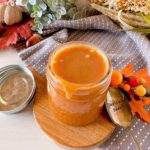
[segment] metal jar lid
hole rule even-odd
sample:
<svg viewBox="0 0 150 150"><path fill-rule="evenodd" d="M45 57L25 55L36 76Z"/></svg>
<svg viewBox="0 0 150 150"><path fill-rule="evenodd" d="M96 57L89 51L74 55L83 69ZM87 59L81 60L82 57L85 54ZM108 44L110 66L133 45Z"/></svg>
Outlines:
<svg viewBox="0 0 150 150"><path fill-rule="evenodd" d="M33 98L35 92L36 86L34 78L32 73L28 68L18 65L10 65L0 69L0 112L7 113L14 113L18 112L22 110L30 103Z"/></svg>

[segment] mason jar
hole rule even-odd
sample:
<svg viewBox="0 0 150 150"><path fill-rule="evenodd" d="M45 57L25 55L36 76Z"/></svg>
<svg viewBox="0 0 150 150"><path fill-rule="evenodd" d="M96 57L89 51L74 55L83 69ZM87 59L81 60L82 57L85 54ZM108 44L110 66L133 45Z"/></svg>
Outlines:
<svg viewBox="0 0 150 150"><path fill-rule="evenodd" d="M106 55L99 47L87 42L77 41L73 41L75 42L68 42L57 47L52 50L49 57L46 71L47 83L47 89L50 108L52 112L56 117L56 118L64 123L77 126L78 125L86 125L94 121L99 117L104 105L108 88L110 83L112 71L112 67L111 63L109 59ZM83 84L79 86L75 83L68 83L70 87L71 86L77 86L78 88L69 98L64 87L61 83L58 78L53 71L51 64L56 53L61 49L72 46L73 45L84 45L88 46L93 47L100 53L104 55L107 60L108 64L108 69L106 74L103 79L98 82L89 84Z"/></svg>

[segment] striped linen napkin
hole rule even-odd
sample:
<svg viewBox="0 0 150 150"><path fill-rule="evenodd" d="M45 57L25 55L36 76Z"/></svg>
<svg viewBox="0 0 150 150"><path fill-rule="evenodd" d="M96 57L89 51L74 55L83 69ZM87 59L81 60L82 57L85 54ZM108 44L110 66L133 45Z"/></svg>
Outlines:
<svg viewBox="0 0 150 150"><path fill-rule="evenodd" d="M103 15L96 15L98 16L93 16L77 20L66 21L64 20L60 20L53 23L45 26L43 31L43 35L48 36L48 38L33 46L23 50L18 53L22 59L27 65L32 66L41 74L44 75L45 73L45 69L50 51L56 46L64 42L69 41L87 41L98 45L102 49L106 52L111 59L114 67L114 69L120 69L129 63L135 64L135 71L143 67L148 67L150 71L150 43L147 37L139 33L131 32L118 32L121 28L115 24L107 17ZM133 136L140 146L142 150L150 150L150 126L146 123L143 122L139 119L135 118L130 128L126 129L121 128L117 127L112 136L102 145L96 149L121 150L137 150L137 146L135 141L133 140ZM150 106L148 109L150 110Z"/></svg>

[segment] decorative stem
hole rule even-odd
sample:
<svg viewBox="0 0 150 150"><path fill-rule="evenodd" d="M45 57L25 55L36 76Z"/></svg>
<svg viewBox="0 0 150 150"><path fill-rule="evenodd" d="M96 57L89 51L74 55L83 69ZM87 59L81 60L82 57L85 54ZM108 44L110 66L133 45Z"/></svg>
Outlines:
<svg viewBox="0 0 150 150"><path fill-rule="evenodd" d="M139 143L131 131L129 127L128 129L129 133L132 138L133 142L134 142L137 148L137 150L142 150L141 147Z"/></svg>

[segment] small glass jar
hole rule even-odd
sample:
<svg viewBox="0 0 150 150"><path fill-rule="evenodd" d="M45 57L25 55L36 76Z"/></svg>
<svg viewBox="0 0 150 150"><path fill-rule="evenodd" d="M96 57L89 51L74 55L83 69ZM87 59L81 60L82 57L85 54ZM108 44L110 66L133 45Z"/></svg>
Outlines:
<svg viewBox="0 0 150 150"><path fill-rule="evenodd" d="M74 41L76 42L69 42L61 45L52 50L49 57L46 74L47 80L47 88L49 101L51 110L58 119L64 123L71 125L86 125L94 121L99 117L103 107L106 97L108 87L110 83L112 70L112 66L110 61L108 57L104 54L104 52L100 50L100 48L90 43L78 41ZM71 46L73 45L82 45L91 46L98 50L105 55L109 65L107 74L105 76L102 80L97 83L91 84L85 84L77 88L79 89L74 93L73 94L71 98L67 98L65 90L64 88L59 81L55 75L50 65L57 51L58 52L60 49ZM69 83L73 85L74 83Z"/></svg>

